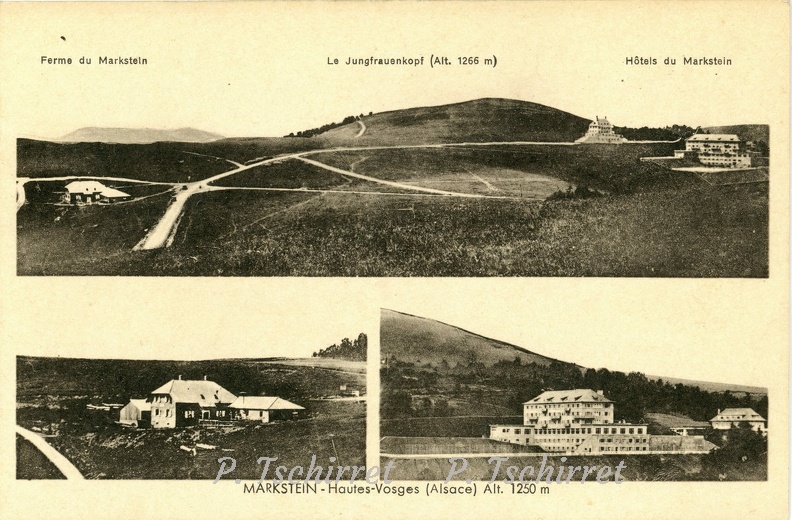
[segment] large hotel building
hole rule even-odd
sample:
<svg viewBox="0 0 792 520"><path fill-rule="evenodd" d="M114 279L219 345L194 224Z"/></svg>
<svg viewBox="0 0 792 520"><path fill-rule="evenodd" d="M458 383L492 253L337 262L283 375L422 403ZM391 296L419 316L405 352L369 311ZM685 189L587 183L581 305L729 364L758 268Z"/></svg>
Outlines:
<svg viewBox="0 0 792 520"><path fill-rule="evenodd" d="M620 144L628 141L622 136L617 134L613 131L613 127L606 117L602 118L596 116L594 121L590 123L587 133L582 137L576 140L575 143L594 144Z"/></svg>
<svg viewBox="0 0 792 520"><path fill-rule="evenodd" d="M568 455L609 454L617 453L640 454L675 453L707 453L715 446L701 436L649 435L647 424L634 424L614 421L614 403L604 396L603 392L589 389L573 389L575 390L547 391L524 404L523 425L490 425L490 438L497 441L523 445L539 446L547 452L555 452Z"/></svg>
<svg viewBox="0 0 792 520"><path fill-rule="evenodd" d="M703 165L727 168L734 168L751 167L751 154L744 152L744 146L736 134L694 134L686 140L686 150L675 150L675 158L697 158Z"/></svg>

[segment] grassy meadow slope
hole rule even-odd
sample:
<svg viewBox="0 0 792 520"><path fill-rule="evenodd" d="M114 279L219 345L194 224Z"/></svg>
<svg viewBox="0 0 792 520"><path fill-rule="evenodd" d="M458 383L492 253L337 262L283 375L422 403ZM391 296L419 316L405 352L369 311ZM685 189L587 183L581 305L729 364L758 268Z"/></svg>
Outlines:
<svg viewBox="0 0 792 520"><path fill-rule="evenodd" d="M326 132L312 139L340 144L357 145L392 145L461 142L540 141L544 142L555 141L571 142L584 134L590 121L563 111L535 103L508 99L487 98L440 106L414 108L383 112L363 117L362 121L367 128L364 134L356 139L360 126L355 122Z"/></svg>
<svg viewBox="0 0 792 520"><path fill-rule="evenodd" d="M532 203L528 201L455 199L446 197L366 194L292 194L300 202L280 212L282 197L249 193L220 192L202 195L191 201L173 246L163 250L132 252L127 247L85 256L56 250L46 239L51 221L44 220L34 236L20 232L18 274L226 276L517 276L766 277L768 273L768 186L755 185L656 190L638 193ZM44 241L35 251L54 251L48 256L24 257L22 246L39 236ZM193 210L208 205L224 208L215 215ZM222 201L253 202L235 207Z"/></svg>
<svg viewBox="0 0 792 520"><path fill-rule="evenodd" d="M556 360L504 342L484 337L457 327L433 320L383 308L381 312L381 332L382 356L409 363L422 364L428 363L438 365L443 361L452 367L458 364L467 364L473 359L485 365L489 366L499 361L512 361L518 358L524 363L534 363L546 365Z"/></svg>
<svg viewBox="0 0 792 520"><path fill-rule="evenodd" d="M234 166L221 159L184 153L190 146L178 143L128 144L87 143L76 143L70 144L18 139L17 144L17 177L42 178L66 176L107 177L120 177L148 181L173 183L195 181L229 170Z"/></svg>
<svg viewBox="0 0 792 520"><path fill-rule="evenodd" d="M278 395L287 399L303 400L333 394L345 382L365 385L365 373L358 370L341 370L342 367L328 363L324 365L311 358L303 360L296 358L279 361L267 359L240 359L185 361L85 359L32 357L20 356L17 360L17 396L21 399L27 396L58 396L79 397L88 401L125 402L131 398L146 397L152 390L181 375L185 379L202 379L206 376L238 396L242 391L250 395ZM354 365L354 361L344 363Z"/></svg>

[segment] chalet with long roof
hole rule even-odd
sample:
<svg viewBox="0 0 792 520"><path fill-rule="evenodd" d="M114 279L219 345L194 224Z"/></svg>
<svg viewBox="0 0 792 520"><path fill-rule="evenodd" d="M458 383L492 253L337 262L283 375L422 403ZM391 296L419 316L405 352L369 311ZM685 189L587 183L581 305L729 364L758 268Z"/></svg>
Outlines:
<svg viewBox="0 0 792 520"><path fill-rule="evenodd" d="M152 392L150 397L151 407L151 427L156 428L172 428L196 425L203 420L213 420L226 421L231 419L228 406L236 400L236 396L215 382L207 380L182 380L180 375L178 379L171 380Z"/></svg>

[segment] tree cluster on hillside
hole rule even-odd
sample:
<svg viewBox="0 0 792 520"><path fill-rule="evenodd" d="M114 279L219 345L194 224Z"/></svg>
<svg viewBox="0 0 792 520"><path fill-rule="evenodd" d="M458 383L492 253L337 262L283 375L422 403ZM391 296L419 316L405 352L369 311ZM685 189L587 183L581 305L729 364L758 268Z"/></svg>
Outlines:
<svg viewBox="0 0 792 520"><path fill-rule="evenodd" d="M695 129L686 125L676 125L659 128L642 127L640 128L622 127L613 127L614 132L632 141L672 141L681 138L686 138L694 134Z"/></svg>
<svg viewBox="0 0 792 520"><path fill-rule="evenodd" d="M342 339L340 344L335 344L313 353L311 357L318 357L339 359L343 359L351 361L366 361L367 357L367 338L366 334L362 333L354 340L347 338Z"/></svg>
<svg viewBox="0 0 792 520"><path fill-rule="evenodd" d="M446 363L419 366L393 360L382 370L383 398L383 410L402 415L418 412L418 403L408 403L403 394L412 395L462 395L480 387L488 388L487 395L503 396L498 404L506 405L517 414L521 413L523 403L547 390L561 390L579 388L603 390L606 397L615 402L615 419L636 422L645 421L645 414L652 412L683 414L695 420L708 421L721 409L732 407L749 407L767 419L767 396L758 397L749 395L739 396L729 392L707 392L695 386L665 382L661 379L651 380L639 372L624 373L605 369L582 369L569 363L554 362L549 365L523 364L518 357L511 361L500 361L490 366L486 366L474 360L451 367Z"/></svg>
<svg viewBox="0 0 792 520"><path fill-rule="evenodd" d="M304 137L306 138L321 134L335 128L349 124L361 119L365 116L362 113L358 116L351 115L346 117L339 123L334 122L304 131L293 132L283 137ZM368 115L372 115L371 111Z"/></svg>

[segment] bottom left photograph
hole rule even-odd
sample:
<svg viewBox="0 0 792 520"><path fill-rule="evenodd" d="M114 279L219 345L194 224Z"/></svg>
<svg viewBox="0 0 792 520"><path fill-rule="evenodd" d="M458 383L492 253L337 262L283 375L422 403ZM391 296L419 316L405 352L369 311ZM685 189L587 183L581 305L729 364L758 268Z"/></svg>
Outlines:
<svg viewBox="0 0 792 520"><path fill-rule="evenodd" d="M301 357L277 357L180 360L82 359L78 358L17 356L16 415L17 479L216 479L219 458L230 457L237 463L232 476L241 479L259 479L262 473L259 457L277 458L277 464L287 466L306 465L314 455L317 461L335 460L344 465L365 465L366 442L366 379L367 335L361 332L331 345L321 346Z"/></svg>

